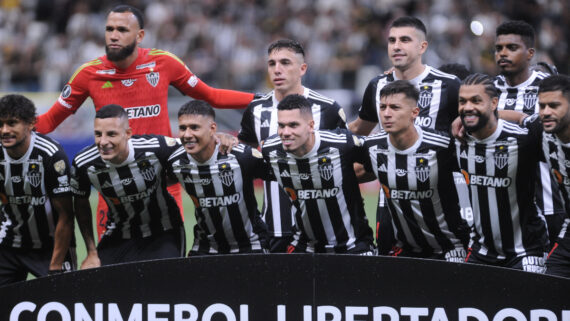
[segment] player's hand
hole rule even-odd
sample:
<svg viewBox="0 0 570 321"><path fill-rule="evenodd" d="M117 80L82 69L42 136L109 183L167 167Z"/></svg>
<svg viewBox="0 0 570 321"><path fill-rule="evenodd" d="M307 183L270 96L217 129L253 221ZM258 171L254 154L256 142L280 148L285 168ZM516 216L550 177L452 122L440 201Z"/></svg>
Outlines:
<svg viewBox="0 0 570 321"><path fill-rule="evenodd" d="M456 138L458 141L462 143L462 144L466 142L465 138L465 128L464 128L462 123L460 117L458 117L452 122L451 127L451 132L452 136Z"/></svg>
<svg viewBox="0 0 570 321"><path fill-rule="evenodd" d="M80 268L81 270L86 269L100 267L101 265L101 263L97 253L90 253L92 254L88 254L88 255L82 263Z"/></svg>
<svg viewBox="0 0 570 321"><path fill-rule="evenodd" d="M239 144L239 140L234 136L229 134L223 133L217 133L216 136L217 143L220 145L219 148L219 152L224 155L228 154L231 152L232 148Z"/></svg>

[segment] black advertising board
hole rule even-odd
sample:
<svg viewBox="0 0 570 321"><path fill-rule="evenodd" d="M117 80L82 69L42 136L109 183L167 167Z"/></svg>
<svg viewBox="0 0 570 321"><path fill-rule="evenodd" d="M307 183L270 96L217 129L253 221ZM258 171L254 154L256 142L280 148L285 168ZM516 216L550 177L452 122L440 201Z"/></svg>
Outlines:
<svg viewBox="0 0 570 321"><path fill-rule="evenodd" d="M168 320L191 321L229 320L238 321L338 321L342 320L407 321L439 320L480 321L570 321L570 280L525 272L484 266L415 259L342 255L316 255L274 254L270 255L234 255L152 261L106 267L33 280L0 288L0 320L19 321L37 320L46 321L164 321Z"/></svg>

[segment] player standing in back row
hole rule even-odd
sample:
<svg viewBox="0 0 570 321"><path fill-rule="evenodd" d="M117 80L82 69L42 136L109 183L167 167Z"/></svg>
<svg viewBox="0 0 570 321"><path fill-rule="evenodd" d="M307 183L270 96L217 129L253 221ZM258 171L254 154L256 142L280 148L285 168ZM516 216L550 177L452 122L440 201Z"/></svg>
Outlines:
<svg viewBox="0 0 570 321"><path fill-rule="evenodd" d="M498 110L514 110L530 115L539 113L538 94L539 84L548 74L536 71L531 71L530 64L534 54L535 33L531 25L523 21L507 21L498 26L496 30L495 51L495 59L501 73L496 78L494 83L499 92ZM551 245L555 242L566 214L558 186L552 178L548 165L541 161L537 171L537 181L535 195L536 204L540 212L546 218Z"/></svg>
<svg viewBox="0 0 570 321"><path fill-rule="evenodd" d="M79 67L71 77L57 100L48 112L39 116L36 127L39 133L49 133L81 106L88 96L92 98L96 110L107 104L117 104L123 106L127 112L131 128L136 135L153 134L172 136L168 111L168 89L171 84L184 94L194 98L204 100L219 108L244 108L253 98L254 94L211 88L190 71L188 67L176 56L166 51L139 47L145 36L143 15L138 9L128 5L118 5L108 13L105 28L105 55L90 61ZM104 231L104 216L107 209L102 198L99 198L99 206L97 211L99 235ZM180 208L182 208L180 184L169 186L169 192L174 195Z"/></svg>
<svg viewBox="0 0 570 321"><path fill-rule="evenodd" d="M268 49L268 74L274 90L262 97L251 102L244 114L241 123L241 128L238 138L245 143L254 147L259 147L266 138L277 133L277 104L287 96L293 94L302 95L311 102L315 129L333 129L338 127L346 128L344 111L334 100L326 97L302 85L302 77L306 72L305 53L303 47L295 40L282 39L271 44ZM293 217L296 211L286 194L281 190L276 182L264 182L264 193L263 216L268 226L271 239L270 252L285 252L293 234Z"/></svg>

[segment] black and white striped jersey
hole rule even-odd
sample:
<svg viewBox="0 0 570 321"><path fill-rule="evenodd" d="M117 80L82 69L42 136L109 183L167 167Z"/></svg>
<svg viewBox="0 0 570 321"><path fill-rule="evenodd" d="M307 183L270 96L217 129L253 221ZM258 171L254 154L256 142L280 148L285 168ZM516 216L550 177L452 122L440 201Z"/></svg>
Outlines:
<svg viewBox="0 0 570 321"><path fill-rule="evenodd" d="M513 110L525 113L529 115L537 114L539 109L538 100L538 89L541 80L549 76L548 74L536 71L532 71L531 76L524 82L516 86L512 87L508 85L504 76L502 75L497 76L495 80L495 85L499 92L499 97L498 110ZM564 213L564 206L560 194L559 188L556 183L552 178L550 171L546 163L541 162L537 170L537 181L535 193L535 201L541 213L545 215L551 215L557 213Z"/></svg>
<svg viewBox="0 0 570 321"><path fill-rule="evenodd" d="M451 122L458 116L458 93L460 82L456 76L448 74L427 65L424 71L417 77L408 81L417 87L420 93L418 103L420 110L419 114L415 121L416 125L442 131L449 132ZM396 80L395 72L385 75L380 75L372 79L369 83L363 96L362 104L359 111L359 118L370 122L379 123L380 91L387 84Z"/></svg>
<svg viewBox="0 0 570 321"><path fill-rule="evenodd" d="M73 161L71 172L71 186L75 197L88 197L92 186L101 194L108 206L109 210L107 214L107 231L104 236L113 236L125 239L148 237L179 227L182 223L179 209L174 199L168 192L165 168L168 158L180 145L175 139L157 135L133 135L128 143L129 154L126 160L121 164L116 165L102 159L97 148L94 144L85 148L76 155Z"/></svg>
<svg viewBox="0 0 570 321"><path fill-rule="evenodd" d="M48 249L53 247L55 228L57 224L58 214L52 206L50 198L55 197L71 197L71 191L69 183L69 164L68 159L61 145L52 139L32 131L30 145L26 153L19 159L12 159L3 147L0 156L0 199L2 203L1 210L0 235L0 246L27 249Z"/></svg>
<svg viewBox="0 0 570 321"><path fill-rule="evenodd" d="M536 178L536 167L541 157L541 129L537 127L525 128L499 119L496 131L486 139L480 140L468 135L466 145L456 144L456 151L459 164L469 186L473 215L473 231L470 244L472 250L484 256L501 259L530 255L542 256L548 241L544 221L538 214L533 198Z"/></svg>
<svg viewBox="0 0 570 321"><path fill-rule="evenodd" d="M260 146L269 136L277 134L277 108L278 102L275 97L274 90L266 95L251 102L244 113L241 123L241 127L238 137L241 141L253 146ZM288 196L281 190L276 182L264 182L264 191L263 216L268 226L269 232L273 237L281 237L293 234L291 228L293 223L291 213L295 211L291 206ZM346 128L346 119L344 111L338 103L332 99L324 96L308 88L304 88L304 92L303 96L311 102L315 129L325 129Z"/></svg>
<svg viewBox="0 0 570 321"><path fill-rule="evenodd" d="M366 170L375 174L382 185L380 191L384 193L388 211L392 219L392 224L395 231L396 246L415 253L440 254L453 249L466 247L469 236L469 228L466 222L461 218L459 201L454 182L453 171L459 171L455 157L453 141L445 133L415 126L420 138L407 150L399 150L390 143L389 135L383 131L366 138L365 146L368 152L369 160L365 165Z"/></svg>
<svg viewBox="0 0 570 321"><path fill-rule="evenodd" d="M260 152L250 146L240 144L232 148L231 154L225 155L219 153L217 146L211 158L202 164L198 162L181 147L172 154L168 161L168 169L184 187L195 205L196 224L194 228L194 243L191 251L203 253L244 253L261 250L260 235L266 234L266 228L259 213L253 187L253 178L266 176L265 166Z"/></svg>
<svg viewBox="0 0 570 321"><path fill-rule="evenodd" d="M319 130L315 131L315 144L311 151L301 158L283 151L281 139L277 136L272 136L265 141L262 149L263 157L270 168L269 173L286 192L297 210L295 214L295 223L301 234L301 238L295 238L292 245L300 248L307 247L308 252L348 252L358 243L372 244L372 231L368 223L363 206L363 202L353 167L355 161L363 162L365 154L362 149L363 140L344 129L338 129L334 131Z"/></svg>
<svg viewBox="0 0 570 321"><path fill-rule="evenodd" d="M543 152L549 167L555 179L554 181L559 185L561 194L565 205L566 213L570 213L570 147L570 143L563 143L557 138L555 134L543 132L542 146Z"/></svg>

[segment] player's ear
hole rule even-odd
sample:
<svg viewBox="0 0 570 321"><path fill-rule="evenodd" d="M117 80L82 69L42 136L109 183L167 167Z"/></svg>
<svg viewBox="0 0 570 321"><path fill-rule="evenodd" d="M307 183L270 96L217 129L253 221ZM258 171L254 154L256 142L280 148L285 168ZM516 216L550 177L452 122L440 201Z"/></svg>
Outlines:
<svg viewBox="0 0 570 321"><path fill-rule="evenodd" d="M494 97L491 99L492 109L494 113L495 111L496 109L497 111L498 101L499 101L498 97Z"/></svg>
<svg viewBox="0 0 570 321"><path fill-rule="evenodd" d="M126 131L127 140L128 139L130 139L132 137L133 133L132 128L130 127L128 127Z"/></svg>
<svg viewBox="0 0 570 321"><path fill-rule="evenodd" d="M533 48L528 48L527 51L527 60L529 61L533 58L535 53L535 49Z"/></svg>
<svg viewBox="0 0 570 321"><path fill-rule="evenodd" d="M144 29L140 29L137 33L137 37L136 39L137 45L141 43L143 39L145 34L145 30Z"/></svg>
<svg viewBox="0 0 570 321"><path fill-rule="evenodd" d="M300 70L301 68L301 76L303 76L306 72L308 68L308 65L307 64L303 62L301 65Z"/></svg>
<svg viewBox="0 0 570 321"><path fill-rule="evenodd" d="M416 118L419 114L420 109L417 105L415 106L414 106L412 110L412 114L413 118Z"/></svg>
<svg viewBox="0 0 570 321"><path fill-rule="evenodd" d="M210 125L210 129L214 134L217 130L217 123L215 121L211 121Z"/></svg>

